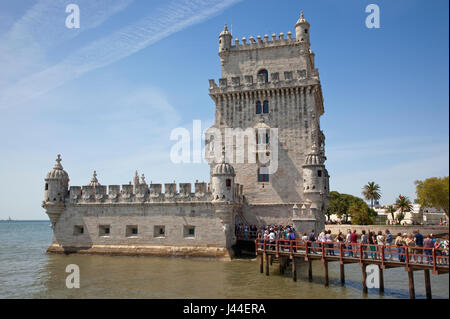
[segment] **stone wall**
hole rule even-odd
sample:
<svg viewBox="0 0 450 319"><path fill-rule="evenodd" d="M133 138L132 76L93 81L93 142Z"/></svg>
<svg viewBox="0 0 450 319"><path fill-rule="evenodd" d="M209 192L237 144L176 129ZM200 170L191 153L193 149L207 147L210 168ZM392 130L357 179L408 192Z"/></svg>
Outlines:
<svg viewBox="0 0 450 319"><path fill-rule="evenodd" d="M139 248L150 254L152 250L156 255L176 253L188 249L185 255L189 255L189 251L195 255L195 251L201 251L198 255L207 256L209 251L213 257L217 254L217 247L223 256L227 255L227 240L222 221L216 214L214 205L208 202L202 203L166 204L118 204L68 205L61 215L54 228L54 235L53 244L49 251L57 251L62 248L68 251L85 250L89 252L109 252L124 253L131 249L131 253ZM159 235L157 226L164 226L165 230L164 236ZM188 226L195 226L195 236L190 236ZM103 232L104 227L109 228L109 235ZM137 228L137 234L132 234L131 228ZM79 233L82 226L84 233ZM231 209L230 220L233 213ZM155 246L153 250L148 247Z"/></svg>

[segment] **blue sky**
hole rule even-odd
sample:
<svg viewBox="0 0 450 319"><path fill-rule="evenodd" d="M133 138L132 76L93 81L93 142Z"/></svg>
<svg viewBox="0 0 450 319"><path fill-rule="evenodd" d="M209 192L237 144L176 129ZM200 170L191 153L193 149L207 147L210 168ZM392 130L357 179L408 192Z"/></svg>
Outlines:
<svg viewBox="0 0 450 319"><path fill-rule="evenodd" d="M362 185L372 180L381 185L383 203L390 203L400 194L415 198L414 180L448 175L449 155L449 83L448 1L323 0L319 1L203 0L144 1L140 0L17 0L0 2L0 131L2 138L0 144L0 220L10 216L17 219L47 219L41 206L45 174L52 168L57 153L62 154L64 168L68 171L71 185L87 185L95 168L101 184L127 184L136 169L154 183L208 181L209 173L207 164L172 164L169 152L174 143L169 137L175 127L184 127L192 131L192 120L201 120L204 130L212 123L215 105L208 95L208 79L219 79L218 36L225 23L233 24L233 37L245 37L292 31L301 9L311 24L311 46L316 55L316 65L319 69L325 106L321 126L326 136L327 167L330 174L331 189L360 196ZM81 17L81 29L67 29L65 8L68 3L79 4ZM371 3L380 5L381 29L367 29L365 7Z"/></svg>

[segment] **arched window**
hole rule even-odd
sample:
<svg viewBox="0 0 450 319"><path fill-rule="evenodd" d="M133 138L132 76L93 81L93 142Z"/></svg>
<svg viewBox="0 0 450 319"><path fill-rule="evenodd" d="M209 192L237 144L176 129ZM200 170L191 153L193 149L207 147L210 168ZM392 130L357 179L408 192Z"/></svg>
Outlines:
<svg viewBox="0 0 450 319"><path fill-rule="evenodd" d="M231 187L231 179L226 179L226 187Z"/></svg>
<svg viewBox="0 0 450 319"><path fill-rule="evenodd" d="M267 100L263 102L263 113L269 113L269 103Z"/></svg>
<svg viewBox="0 0 450 319"><path fill-rule="evenodd" d="M264 77L264 82L267 83L268 81L268 71L264 69L263 69L257 72L259 73L257 73L258 77L261 75L265 76Z"/></svg>
<svg viewBox="0 0 450 319"><path fill-rule="evenodd" d="M262 102L258 101L256 103L256 114L261 114L262 109L261 108L261 103Z"/></svg>
<svg viewBox="0 0 450 319"><path fill-rule="evenodd" d="M45 186L45 190L48 190L48 183L46 183Z"/></svg>

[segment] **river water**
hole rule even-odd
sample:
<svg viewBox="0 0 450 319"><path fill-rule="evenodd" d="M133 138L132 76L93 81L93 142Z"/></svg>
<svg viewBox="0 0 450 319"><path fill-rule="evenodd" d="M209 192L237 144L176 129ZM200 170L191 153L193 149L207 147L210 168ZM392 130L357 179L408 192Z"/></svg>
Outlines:
<svg viewBox="0 0 450 319"><path fill-rule="evenodd" d="M210 260L185 259L181 258L98 256L88 255L54 255L44 253L51 242L52 231L47 220L38 222L0 222L0 298L339 298L348 299L371 298L409 298L407 273L401 268L384 270L385 294L380 296L378 289L369 289L368 295L362 294L361 269L357 264L349 264L345 266L346 276L346 285L341 288L339 278L339 264L329 263L330 287L323 286L323 268L320 262L313 262L313 282L308 281L306 264L301 263L298 270L298 281L294 283L288 274L279 275L278 266L274 264L269 277L259 273L259 262L255 259L236 259L230 262ZM445 275L431 275L431 282L433 298L449 298L449 276ZM69 274L65 272L67 264L77 264L80 269L80 289L70 289L66 288L66 278ZM416 287L416 298L425 298L423 271L417 271L414 276Z"/></svg>

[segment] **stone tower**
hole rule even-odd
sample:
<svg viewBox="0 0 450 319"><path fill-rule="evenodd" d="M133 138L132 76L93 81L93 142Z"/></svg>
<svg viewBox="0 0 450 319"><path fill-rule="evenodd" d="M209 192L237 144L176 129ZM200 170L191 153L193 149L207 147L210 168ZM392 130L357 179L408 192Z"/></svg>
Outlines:
<svg viewBox="0 0 450 319"><path fill-rule="evenodd" d="M253 37L232 40L232 35L226 26L219 36L219 54L221 65L221 77L218 86L214 80L210 80L210 96L215 104L215 123L210 129L221 132L219 136L206 133L207 151L206 155L211 164L214 151L220 144L215 144L219 140L226 145L227 159L235 169L235 182L243 186L243 193L247 201L248 209L244 209L248 219L258 210L271 206L271 210L285 216L292 216L292 207L307 207L318 219L318 229L323 222L323 216L329 202L328 174L323 163L326 159L325 154L325 137L320 128L320 117L324 113L323 100L318 70L315 66L314 55L310 48L310 25L302 13L295 25L295 39L289 31L286 38L284 33L268 35ZM313 166L307 163L308 159L315 156L321 160ZM238 160L236 151L245 150L244 160ZM261 155L270 156L270 162L261 162ZM244 132L244 138L238 138L238 132ZM268 165L275 169L268 172ZM211 165L211 174L215 165Z"/></svg>
<svg viewBox="0 0 450 319"><path fill-rule="evenodd" d="M64 209L65 199L68 195L68 189L69 177L67 172L63 168L61 164L61 157L59 153L57 156L56 163L51 171L48 172L46 176L45 181L44 200L41 206L46 209L46 212L50 219L53 227Z"/></svg>

